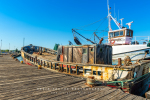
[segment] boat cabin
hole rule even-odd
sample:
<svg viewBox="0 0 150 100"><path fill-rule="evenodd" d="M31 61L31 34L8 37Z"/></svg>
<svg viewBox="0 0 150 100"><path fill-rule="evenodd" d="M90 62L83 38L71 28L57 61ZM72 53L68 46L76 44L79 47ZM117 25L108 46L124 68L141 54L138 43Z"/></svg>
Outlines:
<svg viewBox="0 0 150 100"><path fill-rule="evenodd" d="M57 52L57 61L68 62L78 63L82 63L87 64L85 63L92 64L107 64L111 65L112 63L112 46L108 45L100 44L95 44L91 45L71 45L63 46L59 46Z"/></svg>
<svg viewBox="0 0 150 100"><path fill-rule="evenodd" d="M109 42L110 44L115 45L115 44L118 45L123 45L124 44L129 45L131 43L133 36L133 30L125 28L122 29L110 31L108 32L108 36Z"/></svg>

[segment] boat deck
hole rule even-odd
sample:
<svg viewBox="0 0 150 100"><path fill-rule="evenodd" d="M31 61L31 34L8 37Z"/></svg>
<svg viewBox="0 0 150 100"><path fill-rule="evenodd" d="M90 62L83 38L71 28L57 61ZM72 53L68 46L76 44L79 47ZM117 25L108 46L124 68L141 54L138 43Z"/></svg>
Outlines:
<svg viewBox="0 0 150 100"><path fill-rule="evenodd" d="M57 55L52 54L45 52L43 52L42 55L38 55L38 53L34 53L31 55L35 56L39 57L38 58L47 60L56 61L56 57Z"/></svg>
<svg viewBox="0 0 150 100"><path fill-rule="evenodd" d="M26 99L46 100L44 99L57 100L81 100L85 99L90 100L95 100L99 99L104 100L108 99L111 100L120 100L118 99L125 100L146 100L145 98L138 96L122 92L120 89L113 89L109 87L105 86L98 86L91 88L87 87L84 83L86 82L85 79L68 75L61 73L51 71L44 69L37 69L37 67L31 66L25 64L21 64L21 63L16 61L9 56L11 55L5 55L2 57L0 57L0 99L3 100L13 99L14 100L23 99L28 100Z"/></svg>

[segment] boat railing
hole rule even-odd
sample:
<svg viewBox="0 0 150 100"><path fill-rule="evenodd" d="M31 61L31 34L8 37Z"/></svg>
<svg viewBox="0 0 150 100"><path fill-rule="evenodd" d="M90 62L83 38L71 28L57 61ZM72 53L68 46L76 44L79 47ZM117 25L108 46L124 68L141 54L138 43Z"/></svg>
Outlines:
<svg viewBox="0 0 150 100"><path fill-rule="evenodd" d="M132 40L130 44L134 45L141 44L147 44L149 42L150 38L150 36L133 36ZM103 36L104 40L104 43L108 44L109 42L108 36Z"/></svg>
<svg viewBox="0 0 150 100"><path fill-rule="evenodd" d="M150 36L134 36L132 39L132 43L133 41L135 45L138 44L147 44L149 42Z"/></svg>

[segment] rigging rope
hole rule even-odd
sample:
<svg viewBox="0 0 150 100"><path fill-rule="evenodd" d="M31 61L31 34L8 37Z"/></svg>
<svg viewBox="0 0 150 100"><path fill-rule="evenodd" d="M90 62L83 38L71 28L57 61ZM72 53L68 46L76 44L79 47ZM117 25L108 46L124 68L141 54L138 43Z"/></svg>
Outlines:
<svg viewBox="0 0 150 100"><path fill-rule="evenodd" d="M77 32L73 29L72 28L72 32L75 32L76 33L88 41L89 41L94 44L96 43L90 40L91 39L86 38L79 33Z"/></svg>
<svg viewBox="0 0 150 100"><path fill-rule="evenodd" d="M105 17L105 19L99 26L95 31L95 33L98 29L103 23L106 19Z"/></svg>
<svg viewBox="0 0 150 100"><path fill-rule="evenodd" d="M80 27L74 28L76 30L80 30L82 29L77 29L77 28L81 28L82 27L82 28L87 27L96 23L102 20L108 18L106 17L104 18L103 18L97 21L90 24L88 24Z"/></svg>
<svg viewBox="0 0 150 100"><path fill-rule="evenodd" d="M87 42L80 37L76 35L76 37L80 38L83 43L84 41L84 44L87 44Z"/></svg>

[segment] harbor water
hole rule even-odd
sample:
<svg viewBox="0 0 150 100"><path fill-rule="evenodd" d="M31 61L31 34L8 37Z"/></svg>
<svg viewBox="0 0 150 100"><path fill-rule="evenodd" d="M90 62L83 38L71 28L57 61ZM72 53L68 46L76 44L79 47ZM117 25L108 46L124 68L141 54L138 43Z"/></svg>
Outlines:
<svg viewBox="0 0 150 100"><path fill-rule="evenodd" d="M23 60L22 56L20 56L16 58L20 61L24 61Z"/></svg>

